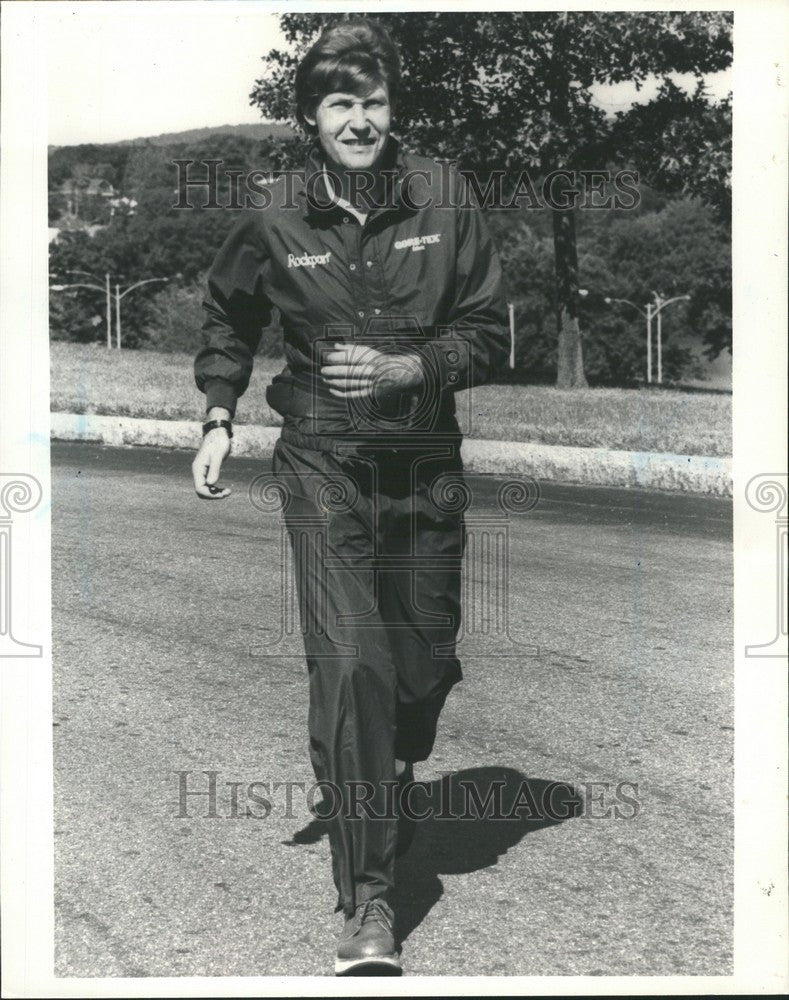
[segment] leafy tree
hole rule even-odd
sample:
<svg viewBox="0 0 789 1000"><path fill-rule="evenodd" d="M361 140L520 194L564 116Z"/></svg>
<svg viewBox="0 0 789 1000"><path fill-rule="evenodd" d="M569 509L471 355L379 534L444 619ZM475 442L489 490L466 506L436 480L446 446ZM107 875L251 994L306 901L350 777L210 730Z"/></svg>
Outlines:
<svg viewBox="0 0 789 1000"><path fill-rule="evenodd" d="M500 254L510 300L514 307L515 323L515 368L528 372L530 381L547 381L555 379L556 370L555 292L552 238L548 235L541 235L525 217L517 220L492 212L490 222Z"/></svg>
<svg viewBox="0 0 789 1000"><path fill-rule="evenodd" d="M91 280L74 272L91 272L102 286L106 272L123 289L138 281L156 276L170 279L164 294L156 284L133 291L122 303L123 343L124 347L185 345L187 322L192 325L192 347L197 344L202 317L199 306L204 292L193 286L208 269L217 250L237 217L224 170L239 170L243 176L254 170L278 169L289 157L287 136L258 140L238 135L211 134L186 144L140 143L126 147L122 160L114 156L115 146L102 147L105 161L123 163L119 184L122 195L138 203L124 211L119 208L108 224L91 235L83 228L62 232L50 248L50 272L54 284L72 284ZM103 340L106 328L93 322L98 314L104 323L104 299L93 289L75 289L52 293L51 327L53 337L80 340ZM221 160L216 208L206 208L207 194L199 189L191 190L191 208L177 209L177 159L193 161L190 177L205 177L204 159ZM83 147L75 147L83 151L80 158L67 156L64 148L51 154L61 166L50 171L50 180L62 184L62 163L72 171L66 179L93 177L101 164L98 152L85 159ZM175 319L176 304L185 308L182 320ZM243 203L244 188L241 184L239 204ZM265 341L277 346L276 335ZM171 290L183 282L186 288ZM51 190L54 202L58 193Z"/></svg>
<svg viewBox="0 0 789 1000"><path fill-rule="evenodd" d="M731 14L727 12L532 12L482 13L398 13L378 15L400 47L404 63L403 92L396 111L398 128L406 139L427 154L464 159L464 165L479 170L502 166L514 171L531 168L545 175L554 170L604 169L616 154L647 170L654 182L675 186L685 170L697 180L683 182L701 196L724 201L719 188L727 183L726 168L703 144L709 134L719 135L726 110L704 100L700 89L691 98L666 85L656 99L639 108L633 142L626 142L628 122L608 118L592 101L593 85L633 80L640 86L651 75L665 76L675 71L694 74L697 79L731 65ZM579 317L576 211L553 209L558 386L585 385ZM272 50L266 58L266 74L255 83L250 99L268 118L293 118L294 73L300 57L324 27L350 15L288 13L279 18L291 50ZM650 173L657 151L662 169ZM682 150L675 166L671 161L671 150Z"/></svg>
<svg viewBox="0 0 789 1000"><path fill-rule="evenodd" d="M662 211L636 217L624 215L612 225L591 237L588 244L590 257L606 262L611 273L607 281L593 277L594 261L587 261L584 270L592 287L604 288L610 297L628 298L642 305L651 300L653 290L665 297L689 294L691 302L674 304L664 313L663 330L684 329L699 334L706 345L705 354L714 358L722 349L731 347L731 264L729 228L716 215L715 211L698 200L685 198L669 202ZM591 330L589 340L595 336Z"/></svg>
<svg viewBox="0 0 789 1000"><path fill-rule="evenodd" d="M719 220L729 224L731 215L732 123L731 93L720 102L711 102L701 80L690 98L670 80L665 80L658 94L648 106L636 105L628 111L618 115L612 131L612 141L620 159L631 159L639 164L642 179L652 186L666 192L697 196L715 207Z"/></svg>
<svg viewBox="0 0 789 1000"><path fill-rule="evenodd" d="M205 284L205 275L201 275L197 283L193 285L168 285L158 291L154 296L152 312L154 319L145 329L146 346L159 350L195 352L202 341L200 332L203 319L202 306Z"/></svg>
<svg viewBox="0 0 789 1000"><path fill-rule="evenodd" d="M201 331L203 319L202 303L205 292L206 275L202 274L190 285L171 284L164 287L153 296L150 312L152 319L144 329L145 346L157 350L195 352L204 336ZM261 341L259 353L271 357L283 357L284 349L281 328L276 319Z"/></svg>
<svg viewBox="0 0 789 1000"><path fill-rule="evenodd" d="M111 144L85 144L61 147L50 147L48 160L49 182L50 189L59 188L63 182L76 177L81 172L87 176L104 178L110 181L116 188L120 187L126 160L134 148L131 144L113 143Z"/></svg>
<svg viewBox="0 0 789 1000"><path fill-rule="evenodd" d="M578 236L579 271L587 292L579 301L579 320L585 331L585 371L594 384L631 384L643 380L645 364L644 319L634 308L617 303L606 303L604 298L627 298L643 308L655 289L665 297L690 294L691 302L672 304L663 315L663 375L669 381L700 377L697 346L703 337L709 345L711 329L722 339L731 338L729 231L711 207L696 199L662 197L652 205L653 211L581 212ZM529 381L547 381L556 379L557 357L552 238L543 221L547 212L525 211L515 218L512 213L490 212L490 221L500 252L510 299L515 305L515 367L528 372Z"/></svg>
<svg viewBox="0 0 789 1000"><path fill-rule="evenodd" d="M71 292L51 292L49 308L50 335L53 340L64 340L83 343L106 339L106 321L105 302L99 294L85 290Z"/></svg>

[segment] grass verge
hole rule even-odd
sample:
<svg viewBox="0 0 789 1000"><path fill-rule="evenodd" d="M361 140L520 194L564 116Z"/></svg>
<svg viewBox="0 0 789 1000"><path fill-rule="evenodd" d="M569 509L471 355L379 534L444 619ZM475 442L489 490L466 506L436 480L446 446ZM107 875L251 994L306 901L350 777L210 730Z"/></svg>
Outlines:
<svg viewBox="0 0 789 1000"><path fill-rule="evenodd" d="M472 410L471 437L581 447L601 447L621 450L717 456L731 456L731 399L729 395L641 389L558 390L547 386L487 385L472 390L472 407L459 398L458 411ZM106 414L164 419L202 419L205 399L195 386L192 371L192 355L143 351L109 351L101 345L79 345L53 341L51 348L51 410L63 412ZM240 400L236 416L238 423L270 425L281 424L281 418L265 404L265 387L284 362L258 357L249 390Z"/></svg>

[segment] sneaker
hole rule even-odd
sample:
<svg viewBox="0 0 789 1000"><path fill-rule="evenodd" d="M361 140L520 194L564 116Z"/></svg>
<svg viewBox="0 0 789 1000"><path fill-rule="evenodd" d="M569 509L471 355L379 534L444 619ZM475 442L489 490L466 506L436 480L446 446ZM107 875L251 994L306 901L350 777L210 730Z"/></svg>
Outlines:
<svg viewBox="0 0 789 1000"><path fill-rule="evenodd" d="M416 831L416 820L412 817L404 816L400 804L400 799L406 787L414 781L413 763L406 763L404 770L398 778L398 785L396 791L398 813L396 857L404 855L410 847Z"/></svg>
<svg viewBox="0 0 789 1000"><path fill-rule="evenodd" d="M335 975L357 974L364 968L366 974L398 975L401 971L400 960L395 947L393 931L394 915L387 903L382 898L374 898L359 905L352 917L347 918L338 946L335 964Z"/></svg>

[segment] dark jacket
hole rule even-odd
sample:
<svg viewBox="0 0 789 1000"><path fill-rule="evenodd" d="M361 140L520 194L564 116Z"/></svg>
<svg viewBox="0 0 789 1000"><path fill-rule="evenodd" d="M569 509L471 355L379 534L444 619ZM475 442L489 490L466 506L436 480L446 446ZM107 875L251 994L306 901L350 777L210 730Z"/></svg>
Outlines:
<svg viewBox="0 0 789 1000"><path fill-rule="evenodd" d="M509 338L499 259L480 211L469 202L463 180L449 165L403 152L396 140L390 139L383 166L392 176L386 205L372 209L363 227L355 217L330 201L325 188L319 147L311 151L303 177L281 177L269 187L270 205L245 211L219 251L208 276L204 326L209 340L195 358L196 386L207 395L207 407L222 406L234 414L238 397L247 389L263 328L270 324L273 306L280 311L288 365L267 390L268 402L289 421L315 420L327 431L340 434L352 426L346 401L330 395L319 373L323 353L333 342L359 339L387 351L418 351L424 359L434 414L428 418L436 429L452 429L455 391L488 381L508 358Z"/></svg>

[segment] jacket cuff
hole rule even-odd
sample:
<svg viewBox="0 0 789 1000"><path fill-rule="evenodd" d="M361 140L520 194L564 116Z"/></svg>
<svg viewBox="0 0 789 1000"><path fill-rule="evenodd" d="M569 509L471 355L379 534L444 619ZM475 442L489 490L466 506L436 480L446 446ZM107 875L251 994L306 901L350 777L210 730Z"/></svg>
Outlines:
<svg viewBox="0 0 789 1000"><path fill-rule="evenodd" d="M231 383L219 377L205 379L206 408L207 411L216 406L223 407L229 411L231 418L234 416L237 403L237 394Z"/></svg>
<svg viewBox="0 0 789 1000"><path fill-rule="evenodd" d="M435 387L441 392L456 392L470 387L472 366L470 346L467 341L454 336L445 342L441 339L432 341L420 347L427 356L425 360L430 372L429 378L433 378Z"/></svg>

